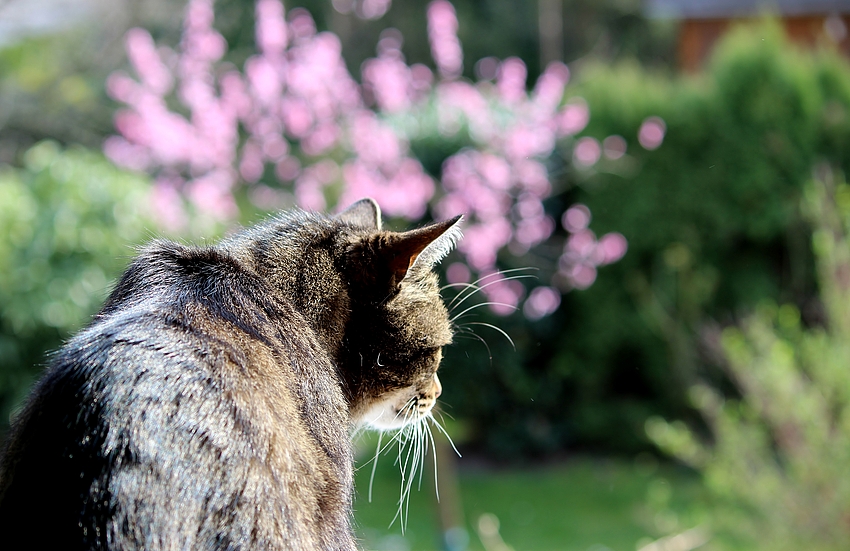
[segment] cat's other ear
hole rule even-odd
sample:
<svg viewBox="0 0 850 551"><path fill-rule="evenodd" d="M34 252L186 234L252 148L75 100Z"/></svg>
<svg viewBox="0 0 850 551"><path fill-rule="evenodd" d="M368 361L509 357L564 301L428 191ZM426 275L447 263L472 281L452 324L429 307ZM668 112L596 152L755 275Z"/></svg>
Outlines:
<svg viewBox="0 0 850 551"><path fill-rule="evenodd" d="M460 228L461 214L452 219L394 235L391 239L386 240L380 248L380 253L386 261L390 271L390 279L393 286L399 284L413 267L425 266L429 268L444 258L454 247L462 235Z"/></svg>
<svg viewBox="0 0 850 551"><path fill-rule="evenodd" d="M346 223L367 229L376 230L381 230L381 211L379 206L376 201L370 198L366 198L358 201L336 216L336 218Z"/></svg>

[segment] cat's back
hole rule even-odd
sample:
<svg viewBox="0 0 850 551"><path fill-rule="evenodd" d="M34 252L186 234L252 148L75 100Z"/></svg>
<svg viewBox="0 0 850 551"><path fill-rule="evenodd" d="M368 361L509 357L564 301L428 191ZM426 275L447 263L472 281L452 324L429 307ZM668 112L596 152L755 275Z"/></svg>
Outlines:
<svg viewBox="0 0 850 551"><path fill-rule="evenodd" d="M223 251L159 242L147 248L127 271L94 323L69 342L56 356L15 427L4 458L0 494L0 532L19 534L29 548L38 543L60 543L63 549L123 549L352 548L348 517L350 472L344 401L332 377L330 360L292 307L269 290L261 279ZM313 393L314 403L304 405L299 397ZM316 519L326 519L324 526L312 526Z"/></svg>

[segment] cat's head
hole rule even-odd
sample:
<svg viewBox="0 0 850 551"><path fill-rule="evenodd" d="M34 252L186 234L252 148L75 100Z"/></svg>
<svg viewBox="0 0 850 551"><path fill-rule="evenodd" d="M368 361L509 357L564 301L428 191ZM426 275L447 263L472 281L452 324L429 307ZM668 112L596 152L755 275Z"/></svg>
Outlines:
<svg viewBox="0 0 850 551"><path fill-rule="evenodd" d="M348 284L350 312L339 354L340 370L346 382L353 419L377 429L393 429L421 420L429 414L442 390L437 372L442 356L442 348L452 341L452 331L448 313L440 295L439 282L433 268L454 246L460 235L460 217L404 232L382 230L380 210L374 201L367 199L356 203L336 217L349 235L341 270Z"/></svg>
<svg viewBox="0 0 850 551"><path fill-rule="evenodd" d="M442 390L436 372L440 362L442 348L452 341L451 322L441 298L438 278L432 269L454 246L461 234L459 227L460 217L405 232L383 230L379 206L372 199L363 199L334 217L300 211L284 214L232 236L222 242L222 248L254 271L300 313L336 366L345 391L352 420L380 429L397 428L426 417Z"/></svg>

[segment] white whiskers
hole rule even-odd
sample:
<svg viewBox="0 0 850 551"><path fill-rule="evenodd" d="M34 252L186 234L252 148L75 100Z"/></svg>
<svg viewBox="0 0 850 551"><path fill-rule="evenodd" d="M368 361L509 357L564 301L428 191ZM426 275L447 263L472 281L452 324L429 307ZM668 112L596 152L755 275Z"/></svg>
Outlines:
<svg viewBox="0 0 850 551"><path fill-rule="evenodd" d="M426 461L430 451L434 464L434 481L436 490L438 473L436 443L431 427L432 425L447 438L453 450L461 456L445 429L430 412L418 418L416 412L418 406L417 399L413 398L398 413L403 417L404 425L393 433L389 441L384 442L384 432L380 431L375 453L371 459L372 465L368 494L370 502L372 497L372 488L377 466L378 458L388 450L394 443L398 443L394 463L398 466L401 477L397 512L391 521L390 526L399 520L402 534L406 531L409 516L410 497L414 486L421 491ZM439 502L439 492L437 488L436 495Z"/></svg>
<svg viewBox="0 0 850 551"><path fill-rule="evenodd" d="M463 289L451 300L447 306L451 312L453 311L468 299L484 289L501 282L517 279L537 278L530 274L520 274L502 278L498 278L481 285L482 282L490 278L516 272L530 270L537 270L537 268L531 267L526 267L501 271L486 275L471 283L467 283L451 284L444 286L441 290L452 287L459 286Z"/></svg>
<svg viewBox="0 0 850 551"><path fill-rule="evenodd" d="M376 452L372 462L373 463L370 478L368 492L368 502L371 503L372 501L372 497L373 483L378 461L379 455L381 451L381 444L383 435L383 431L379 431L378 436L378 442L376 448Z"/></svg>
<svg viewBox="0 0 850 551"><path fill-rule="evenodd" d="M494 325L488 323L482 322L467 322L464 326L474 325L478 325L487 327L492 329L498 332L504 336L516 351L516 346L514 342L510 336L506 332L500 328Z"/></svg>
<svg viewBox="0 0 850 551"><path fill-rule="evenodd" d="M460 291L447 304L450 316L450 321L453 325L458 336L471 336L482 342L488 350L488 354L492 357L488 343L469 326L483 326L494 330L506 338L513 348L516 349L515 344L510 336L503 330L495 325L478 321L466 321L462 323L457 323L462 319L468 316L476 310L488 306L501 306L516 310L516 305L495 301L485 301L468 306L457 312L463 303L489 287L498 283L512 280L531 279L537 279L534 274L516 273L538 269L531 267L506 270L486 275L471 283L459 283L446 285L441 290L460 287ZM505 274L513 274L505 278Z"/></svg>

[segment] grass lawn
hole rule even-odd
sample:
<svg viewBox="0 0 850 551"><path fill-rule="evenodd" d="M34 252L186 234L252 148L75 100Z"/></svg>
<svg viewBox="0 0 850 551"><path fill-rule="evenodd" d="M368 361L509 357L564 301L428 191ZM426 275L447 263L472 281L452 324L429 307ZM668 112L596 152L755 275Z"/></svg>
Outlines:
<svg viewBox="0 0 850 551"><path fill-rule="evenodd" d="M636 460L583 457L552 464L507 469L488 467L467 459L458 459L457 483L459 499L446 503L447 488L443 488L443 508L457 505L467 532L469 551L487 551L475 528L482 514L496 515L501 539L516 551L633 551L657 538L691 528L704 521L704 492L698 480L693 474L669 465L660 465L648 456ZM412 491L409 508L409 520L403 536L398 519L390 526L398 508L400 476L392 454L381 457L374 480L372 503L367 500L371 467L368 451L358 464L355 505L358 535L364 548L375 551L421 551L442 549L438 508L434 495L433 466L426 467L420 491Z"/></svg>

